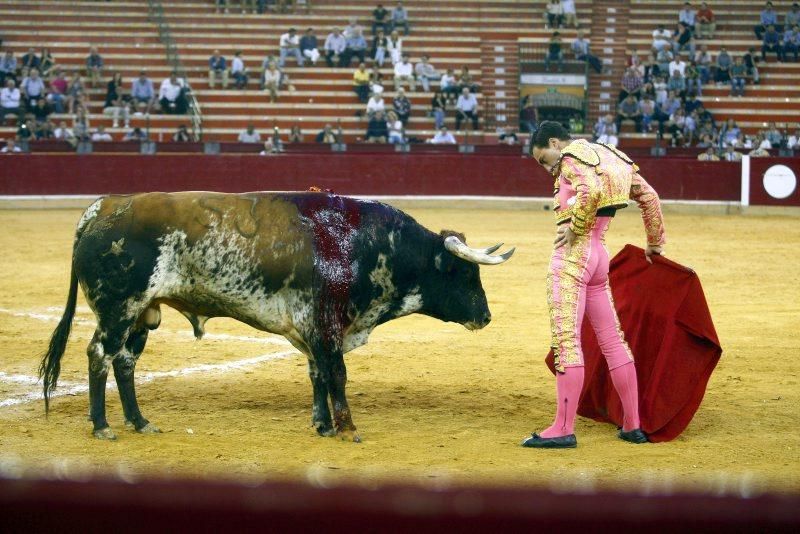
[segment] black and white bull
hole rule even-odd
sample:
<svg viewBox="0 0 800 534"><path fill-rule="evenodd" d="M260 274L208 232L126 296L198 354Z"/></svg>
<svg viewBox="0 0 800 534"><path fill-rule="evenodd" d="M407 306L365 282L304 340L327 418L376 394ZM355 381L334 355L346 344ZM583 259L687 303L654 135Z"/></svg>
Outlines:
<svg viewBox="0 0 800 534"><path fill-rule="evenodd" d="M342 355L365 343L371 331L379 324L415 312L477 330L487 325L491 319L477 264L499 264L510 258L513 249L502 255L491 255L500 245L481 250L471 249L458 236L432 233L406 214L387 205L316 192L231 194L189 192L172 194L158 193L102 197L88 208L78 223L74 245L70 288L65 312L51 339L40 368L47 410L51 391L55 388L75 309L78 282L97 320L97 328L88 346L90 415L96 438L116 439L104 415L107 372L113 368L126 421L141 433L160 431L142 415L134 391L134 366L144 348L149 331L160 325L160 304L171 306L188 318L198 339L204 334L204 322L211 317L231 317L260 330L282 335L308 358L313 394L312 422L319 434L358 441L345 394L346 371Z"/></svg>

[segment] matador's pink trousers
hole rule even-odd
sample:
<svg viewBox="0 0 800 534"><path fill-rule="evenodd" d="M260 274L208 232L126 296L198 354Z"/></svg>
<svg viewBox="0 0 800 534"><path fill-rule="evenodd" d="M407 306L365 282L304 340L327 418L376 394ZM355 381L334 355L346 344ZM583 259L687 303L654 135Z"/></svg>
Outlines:
<svg viewBox="0 0 800 534"><path fill-rule="evenodd" d="M611 221L611 217L598 217L589 234L576 237L571 247L563 246L554 250L550 263L547 281L553 347L557 372L557 412L554 424L539 434L546 438L565 436L574 433L574 423L584 379L584 364L580 333L584 315L588 316L610 370L612 381L624 407L624 431L640 428L636 372L632 354L624 338L615 309L608 280L609 256L604 243L604 235Z"/></svg>

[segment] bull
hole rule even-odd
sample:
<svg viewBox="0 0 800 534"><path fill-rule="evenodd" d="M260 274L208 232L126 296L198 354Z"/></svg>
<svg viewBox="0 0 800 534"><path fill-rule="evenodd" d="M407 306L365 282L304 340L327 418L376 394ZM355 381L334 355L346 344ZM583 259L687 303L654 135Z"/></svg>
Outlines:
<svg viewBox="0 0 800 534"><path fill-rule="evenodd" d="M117 439L104 414L107 376L112 367L127 424L146 434L160 431L141 414L134 388L134 367L145 346L149 332L160 325L162 304L176 309L189 320L198 339L203 336L205 322L211 317L230 317L263 331L281 335L306 356L313 390L312 424L320 435L360 441L345 396L346 370L342 355L366 343L370 332L379 324L414 312L461 324L471 330L483 328L492 319L479 275L479 265L499 264L509 259L515 250L493 256L499 245L480 250L468 247L461 236L428 231L408 215L385 204L317 192L232 194L197 192L115 195L99 198L82 215L75 234L69 292L65 310L40 364L46 412L57 380L76 305L78 283L98 323L88 347L90 416L95 438Z"/></svg>

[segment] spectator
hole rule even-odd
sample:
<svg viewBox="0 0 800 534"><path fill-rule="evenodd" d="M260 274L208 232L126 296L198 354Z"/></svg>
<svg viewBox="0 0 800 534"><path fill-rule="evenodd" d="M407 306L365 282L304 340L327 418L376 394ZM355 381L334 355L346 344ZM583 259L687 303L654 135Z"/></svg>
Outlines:
<svg viewBox="0 0 800 534"><path fill-rule="evenodd" d="M577 37L572 43L571 48L575 56L576 60L585 61L598 73L602 73L602 63L598 57L589 53L589 40L585 38L583 30L578 30Z"/></svg>
<svg viewBox="0 0 800 534"><path fill-rule="evenodd" d="M788 137L787 142L787 148L791 150L800 150L800 128L795 131L795 133Z"/></svg>
<svg viewBox="0 0 800 534"><path fill-rule="evenodd" d="M787 13L785 16L785 20L784 29L787 30L796 26L800 24L800 3L794 2L791 9Z"/></svg>
<svg viewBox="0 0 800 534"><path fill-rule="evenodd" d="M349 67L353 57L357 57L360 64L361 63L365 62L365 56L367 45L367 43L360 29L356 29L350 37L346 39L346 47L344 52L340 57L340 67Z"/></svg>
<svg viewBox="0 0 800 534"><path fill-rule="evenodd" d="M62 120L54 131L54 139L64 140L73 144L75 140L75 135L71 129L67 127L66 121Z"/></svg>
<svg viewBox="0 0 800 534"><path fill-rule="evenodd" d="M391 144L402 144L405 142L404 133L405 124L394 111L389 111L387 115L388 142Z"/></svg>
<svg viewBox="0 0 800 534"><path fill-rule="evenodd" d="M31 118L26 121L20 121L20 125L17 131L16 137L16 141L25 142L37 139L36 138L36 128Z"/></svg>
<svg viewBox="0 0 800 534"><path fill-rule="evenodd" d="M40 62L40 58L36 55L34 47L30 47L27 53L23 55L21 59L20 70L20 74L22 78L27 77L32 69L38 69Z"/></svg>
<svg viewBox="0 0 800 534"><path fill-rule="evenodd" d="M22 151L20 147L16 145L15 139L11 138L7 138L5 141L5 145L1 150L0 148L0 153L21 153Z"/></svg>
<svg viewBox="0 0 800 534"><path fill-rule="evenodd" d="M209 59L209 67L208 76L210 89L214 89L215 82L218 78L221 81L222 89L227 89L228 83L228 72L226 58L220 55L219 50L214 50L213 54Z"/></svg>
<svg viewBox="0 0 800 534"><path fill-rule="evenodd" d="M469 118L472 122L473 131L478 129L478 120L477 109L478 105L477 100L474 94L470 92L468 88L464 87L460 96L456 104L456 130L460 130L462 121Z"/></svg>
<svg viewBox="0 0 800 534"><path fill-rule="evenodd" d="M302 56L308 59L315 67L320 57L320 53L318 49L318 40L313 31L313 28L308 28L304 36L299 40L299 46Z"/></svg>
<svg viewBox="0 0 800 534"><path fill-rule="evenodd" d="M500 128L498 131L498 143L508 145L517 145L519 141L518 137L513 131L509 131L504 128Z"/></svg>
<svg viewBox="0 0 800 534"><path fill-rule="evenodd" d="M564 20L563 6L560 0L548 0L545 13L546 19L546 29L558 29L562 27Z"/></svg>
<svg viewBox="0 0 800 534"><path fill-rule="evenodd" d="M188 103L185 95L183 81L179 80L176 73L172 72L169 78L166 78L161 84L158 97L161 108L164 113L171 114L185 114L188 108Z"/></svg>
<svg viewBox="0 0 800 534"><path fill-rule="evenodd" d="M394 110L397 116L402 123L404 127L407 126L411 111L411 104L409 100L402 89L398 89L392 104Z"/></svg>
<svg viewBox="0 0 800 534"><path fill-rule="evenodd" d="M301 53L299 45L299 39L294 28L290 28L288 32L280 36L279 44L280 48L280 55L278 65L280 68L284 67L287 55L293 55L296 59L298 67L302 67L304 63L303 56Z"/></svg>
<svg viewBox="0 0 800 534"><path fill-rule="evenodd" d="M87 76L92 87L96 87L100 82L103 65L103 59L98 52L96 47L91 47L89 56L87 56L86 61Z"/></svg>
<svg viewBox="0 0 800 534"><path fill-rule="evenodd" d="M682 99L685 99L687 87L685 78L681 74L680 70L675 70L670 77L667 85L668 91L672 92L677 95Z"/></svg>
<svg viewBox="0 0 800 534"><path fill-rule="evenodd" d="M63 113L66 94L68 87L68 82L64 77L61 69L56 69L53 79L50 82L50 90L47 95L47 99L53 106L56 113Z"/></svg>
<svg viewBox="0 0 800 534"><path fill-rule="evenodd" d="M669 75L669 64L673 61L674 57L672 52L670 48L665 48L657 52L656 59L659 69L659 73L667 78Z"/></svg>
<svg viewBox="0 0 800 534"><path fill-rule="evenodd" d="M695 30L696 18L696 14L690 2L685 1L683 7L679 12L679 23L688 29L692 32L696 31Z"/></svg>
<svg viewBox="0 0 800 534"><path fill-rule="evenodd" d="M724 161L737 162L742 160L742 154L736 151L732 144L726 146L723 156Z"/></svg>
<svg viewBox="0 0 800 534"><path fill-rule="evenodd" d="M377 67L373 67L370 76L370 85L369 85L371 93L380 94L384 92L383 80L383 76Z"/></svg>
<svg viewBox="0 0 800 534"><path fill-rule="evenodd" d="M400 88L403 83L407 83L411 92L415 91L415 82L413 74L413 67L409 60L409 56L407 54L403 54L401 61L394 65L394 86L396 91Z"/></svg>
<svg viewBox="0 0 800 534"><path fill-rule="evenodd" d="M730 68L731 86L731 96L736 96L740 97L744 96L745 81L746 73L746 68L741 57L736 57L734 65Z"/></svg>
<svg viewBox="0 0 800 534"><path fill-rule="evenodd" d="M372 118L376 113L381 112L381 113L385 112L385 103L381 95L377 94L372 94L366 108L368 119L372 119Z"/></svg>
<svg viewBox="0 0 800 534"><path fill-rule="evenodd" d="M6 50L6 51L2 59L0 59L0 85L5 86L6 84L6 80L10 78L16 82L17 61L11 50Z"/></svg>
<svg viewBox="0 0 800 534"><path fill-rule="evenodd" d="M701 6L696 15L697 20L699 27L697 34L697 37L701 39L713 39L716 28L716 22L715 15L711 9L708 6L707 2L702 2Z"/></svg>
<svg viewBox="0 0 800 534"><path fill-rule="evenodd" d="M716 61L715 82L719 85L730 82L730 69L733 62L724 45L721 49Z"/></svg>
<svg viewBox="0 0 800 534"><path fill-rule="evenodd" d="M762 60L766 61L766 52L775 52L778 60L780 62L784 61L783 48L781 41L781 37L773 25L769 25L763 37L762 50Z"/></svg>
<svg viewBox="0 0 800 534"><path fill-rule="evenodd" d="M119 127L119 119L121 114L124 121L125 128L129 128L130 122L129 99L124 98L128 95L123 95L122 90L123 79L120 72L116 72L113 77L109 82L107 86L107 92L104 104L104 114L112 116L114 128Z"/></svg>
<svg viewBox="0 0 800 534"><path fill-rule="evenodd" d="M378 4L376 8L372 13L373 19L372 25L371 32L373 36L377 35L378 28L381 31L386 32L387 28L387 19L388 11L384 8L382 4Z"/></svg>
<svg viewBox="0 0 800 534"><path fill-rule="evenodd" d="M90 139L90 135L89 131L90 125L89 117L85 108L80 108L75 114L73 120L73 128L72 128L76 141L80 142L89 141Z"/></svg>
<svg viewBox="0 0 800 534"><path fill-rule="evenodd" d="M390 35L387 42L387 51L389 52L392 63L394 65L400 62L402 58L403 54L402 53L403 41L396 30L393 30Z"/></svg>
<svg viewBox="0 0 800 534"><path fill-rule="evenodd" d="M420 62L415 65L414 70L416 75L416 79L422 83L424 92L430 92L430 80L436 81L441 79L441 75L436 70L434 66L429 63L429 55L423 55Z"/></svg>
<svg viewBox="0 0 800 534"><path fill-rule="evenodd" d="M549 72L550 66L550 62L554 60L557 61L558 71L563 72L563 61L562 42L559 31L557 31L552 34L548 44L548 49L544 61L544 69Z"/></svg>
<svg viewBox="0 0 800 534"><path fill-rule="evenodd" d="M456 94L460 94L464 88L468 89L470 92L475 93L479 91L479 86L475 83L471 74L468 66L464 65L461 69L457 79L458 91Z"/></svg>
<svg viewBox="0 0 800 534"><path fill-rule="evenodd" d="M144 131L142 131L140 127L136 127L131 130L125 134L122 141L139 141L137 142L147 141L148 137Z"/></svg>
<svg viewBox="0 0 800 534"><path fill-rule="evenodd" d="M432 144L456 144L457 142L453 135L449 132L446 126L441 126L433 137L428 142Z"/></svg>
<svg viewBox="0 0 800 534"><path fill-rule="evenodd" d="M694 60L691 60L685 71L686 89L687 95L691 95L702 96L702 86L700 76L700 72Z"/></svg>
<svg viewBox="0 0 800 534"><path fill-rule="evenodd" d="M648 55L647 60L643 64L643 73L640 68L640 73L645 81L645 83L653 83L655 79L661 72L657 62L655 53L651 51Z"/></svg>
<svg viewBox="0 0 800 534"><path fill-rule="evenodd" d="M87 103L85 89L81 75L76 72L73 76L68 85L65 101L68 113L72 114L84 109Z"/></svg>
<svg viewBox="0 0 800 534"><path fill-rule="evenodd" d="M724 146L731 146L735 144L737 139L741 135L741 131L733 118L729 118L723 126L720 133L720 143Z"/></svg>
<svg viewBox="0 0 800 534"><path fill-rule="evenodd" d="M757 39L762 42L763 36L765 32L770 25L774 26L776 31L781 32L783 28L778 25L778 21L777 14L773 8L773 3L768 1L765 5L765 9L760 12L760 23L753 28Z"/></svg>
<svg viewBox="0 0 800 534"><path fill-rule="evenodd" d="M46 122L50 119L49 118L53 111L51 107L47 103L46 99L42 98L42 99L37 100L36 104L30 112L33 115L36 125Z"/></svg>
<svg viewBox="0 0 800 534"><path fill-rule="evenodd" d="M142 70L139 75L132 83L131 96L136 110L134 114L150 113L155 102L156 97L152 81L147 77L146 72Z"/></svg>
<svg viewBox="0 0 800 534"><path fill-rule="evenodd" d="M658 51L671 46L672 38L672 33L668 30L666 30L664 24L659 24L656 30L654 30L652 34L653 38L652 48Z"/></svg>
<svg viewBox="0 0 800 534"><path fill-rule="evenodd" d="M694 57L695 63L700 76L700 82L703 86L710 81L711 77L712 59L706 44L702 44L699 51L697 51Z"/></svg>
<svg viewBox="0 0 800 534"><path fill-rule="evenodd" d="M383 67L387 50L388 40L383 30L379 30L377 35L373 38L372 55L375 63L379 67Z"/></svg>
<svg viewBox="0 0 800 534"><path fill-rule="evenodd" d="M327 37L324 45L325 59L327 66L331 69L334 65L334 60L339 61L346 48L346 40L338 28L334 28L332 32Z"/></svg>
<svg viewBox="0 0 800 534"><path fill-rule="evenodd" d="M358 96L360 102L365 103L369 100L370 88L370 74L366 69L365 63L361 62L358 67L353 73L354 90Z"/></svg>
<svg viewBox="0 0 800 534"><path fill-rule="evenodd" d="M608 114L600 117L594 128L595 142L616 146L619 142L617 134L617 128L612 115Z"/></svg>
<svg viewBox="0 0 800 534"><path fill-rule="evenodd" d="M700 161L720 161L720 158L716 154L714 149L712 146L708 146L705 151L699 154L697 158Z"/></svg>
<svg viewBox="0 0 800 534"><path fill-rule="evenodd" d="M215 12L217 13L221 13L223 9L225 13L229 13L229 9L228 9L226 0L215 0Z"/></svg>
<svg viewBox="0 0 800 534"><path fill-rule="evenodd" d="M671 136L671 147L679 147L684 146L685 142L684 130L686 123L686 118L685 111L679 106L670 116L666 126Z"/></svg>
<svg viewBox="0 0 800 534"><path fill-rule="evenodd" d="M112 136L107 132L105 130L103 125L99 125L96 130L91 136L91 142L108 142L113 141Z"/></svg>
<svg viewBox="0 0 800 534"><path fill-rule="evenodd" d="M784 143L785 137L783 133L778 129L775 122L771 121L769 124L768 130L765 133L765 137L771 144L771 148L777 148L781 147Z"/></svg>
<svg viewBox="0 0 800 534"><path fill-rule="evenodd" d="M280 149L279 145L276 145L272 137L268 137L264 142L263 146L263 150L258 155L264 156L275 155L280 153Z"/></svg>
<svg viewBox="0 0 800 534"><path fill-rule="evenodd" d="M19 120L21 116L21 104L22 100L21 91L17 88L13 78L6 78L6 85L0 92L0 127L5 123L6 116L13 115Z"/></svg>
<svg viewBox="0 0 800 534"><path fill-rule="evenodd" d="M41 51L40 63L39 67L40 75L45 79L49 77L53 68L55 67L55 62L54 58L51 53L49 48L42 48Z"/></svg>
<svg viewBox="0 0 800 534"><path fill-rule="evenodd" d="M387 143L388 131L387 124L382 110L378 110L370 117L365 137L365 141L372 143L376 142L383 144Z"/></svg>
<svg viewBox="0 0 800 534"><path fill-rule="evenodd" d="M639 74L639 72L636 67L631 66L626 69L621 80L621 89L619 95L618 101L622 101L629 95L633 95L638 98L643 85L643 79Z"/></svg>
<svg viewBox="0 0 800 534"><path fill-rule="evenodd" d="M444 125L446 115L447 103L447 99L441 91L436 91L433 96L431 103L431 114L434 119L435 127L437 129Z"/></svg>
<svg viewBox="0 0 800 534"><path fill-rule="evenodd" d="M800 25L796 24L786 31L784 35L784 39L782 44L783 48L784 61L788 61L789 52L793 54L795 63L798 61L798 53L800 50Z"/></svg>
<svg viewBox="0 0 800 534"><path fill-rule="evenodd" d="M402 26L404 29L404 35L409 35L409 27L408 12L403 6L402 2L397 2L396 7L392 10L391 17L391 26L393 33L398 27Z"/></svg>
<svg viewBox="0 0 800 534"><path fill-rule="evenodd" d="M538 111L534 104L533 99L531 95L526 95L524 98L520 107L520 130L531 134L532 135L538 130Z"/></svg>
<svg viewBox="0 0 800 534"><path fill-rule="evenodd" d="M246 130L241 131L238 137L238 141L241 143L261 143L261 138L259 133L255 131L254 125L252 123L247 125Z"/></svg>
<svg viewBox="0 0 800 534"><path fill-rule="evenodd" d="M241 56L242 52L238 49L234 54L232 61L230 73L234 80L234 86L238 89L245 89L249 79L248 73Z"/></svg>
<svg viewBox="0 0 800 534"><path fill-rule="evenodd" d="M745 55L744 53L743 60L747 69L747 74L752 80L753 84L760 84L760 77L757 62L760 61L760 57L757 55L754 47L750 47Z"/></svg>
<svg viewBox="0 0 800 534"><path fill-rule="evenodd" d="M263 79L262 81L264 90L270 93L270 102L274 103L277 101L282 79L282 73L278 68L274 61L270 61L263 74Z"/></svg>
<svg viewBox="0 0 800 534"><path fill-rule="evenodd" d="M359 34L363 35L363 28L358 24L356 16L349 19L349 23L344 29L343 34L346 40L351 38Z"/></svg>
<svg viewBox="0 0 800 534"><path fill-rule="evenodd" d="M186 124L181 124L173 135L172 138L173 142L192 142L193 138L192 134L188 130Z"/></svg>
<svg viewBox="0 0 800 534"><path fill-rule="evenodd" d="M45 98L46 96L45 84L39 75L38 69L34 68L30 70L29 76L24 79L19 88L23 96L23 103L27 108L31 108L35 106L37 100Z"/></svg>
<svg viewBox="0 0 800 534"><path fill-rule="evenodd" d="M658 105L663 104L667 99L668 94L667 89L667 84L665 79L663 76L659 76L653 85L655 94L655 100Z"/></svg>
<svg viewBox="0 0 800 534"><path fill-rule="evenodd" d="M572 25L576 30L579 26L576 11L575 0L562 0L563 22L564 26Z"/></svg>
<svg viewBox="0 0 800 534"><path fill-rule="evenodd" d="M440 82L440 87L446 98L452 103L460 92L453 69L447 69L446 73L442 75Z"/></svg>
<svg viewBox="0 0 800 534"><path fill-rule="evenodd" d="M336 144L338 141L331 124L326 124L323 129L323 130L318 133L315 139L316 143L331 144Z"/></svg>
<svg viewBox="0 0 800 534"><path fill-rule="evenodd" d="M616 124L617 131L621 131L621 125L622 121L633 121L635 125L635 131L640 131L642 122L642 114L636 98L633 94L629 94L623 101L618 104Z"/></svg>
<svg viewBox="0 0 800 534"><path fill-rule="evenodd" d="M673 53L677 56L682 51L687 51L692 57L696 52L696 43L692 31L681 24L678 24L675 31L672 42Z"/></svg>
<svg viewBox="0 0 800 534"><path fill-rule="evenodd" d="M668 71L670 76L672 76L676 70L680 72L681 76L685 76L687 64L681 55L676 55L674 59L669 64Z"/></svg>
<svg viewBox="0 0 800 534"><path fill-rule="evenodd" d="M302 143L304 139L301 129L299 124L294 124L290 130L288 141L290 143Z"/></svg>
<svg viewBox="0 0 800 534"><path fill-rule="evenodd" d="M642 133L648 133L652 131L652 122L655 117L656 105L650 94L645 94L639 102L638 104L641 117Z"/></svg>

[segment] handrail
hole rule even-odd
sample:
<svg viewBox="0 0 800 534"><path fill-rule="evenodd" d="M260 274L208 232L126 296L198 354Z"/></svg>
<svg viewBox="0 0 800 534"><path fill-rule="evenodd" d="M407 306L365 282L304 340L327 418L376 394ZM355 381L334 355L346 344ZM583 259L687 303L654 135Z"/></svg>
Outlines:
<svg viewBox="0 0 800 534"><path fill-rule="evenodd" d="M199 103L191 87L187 73L182 63L177 46L171 34L169 24L164 14L163 4L160 1L148 0L148 15L150 20L156 25L160 42L164 44L168 63L177 74L179 78L183 79L186 95L188 102L188 109L192 125L192 132L194 139L198 141L202 140L202 111Z"/></svg>

